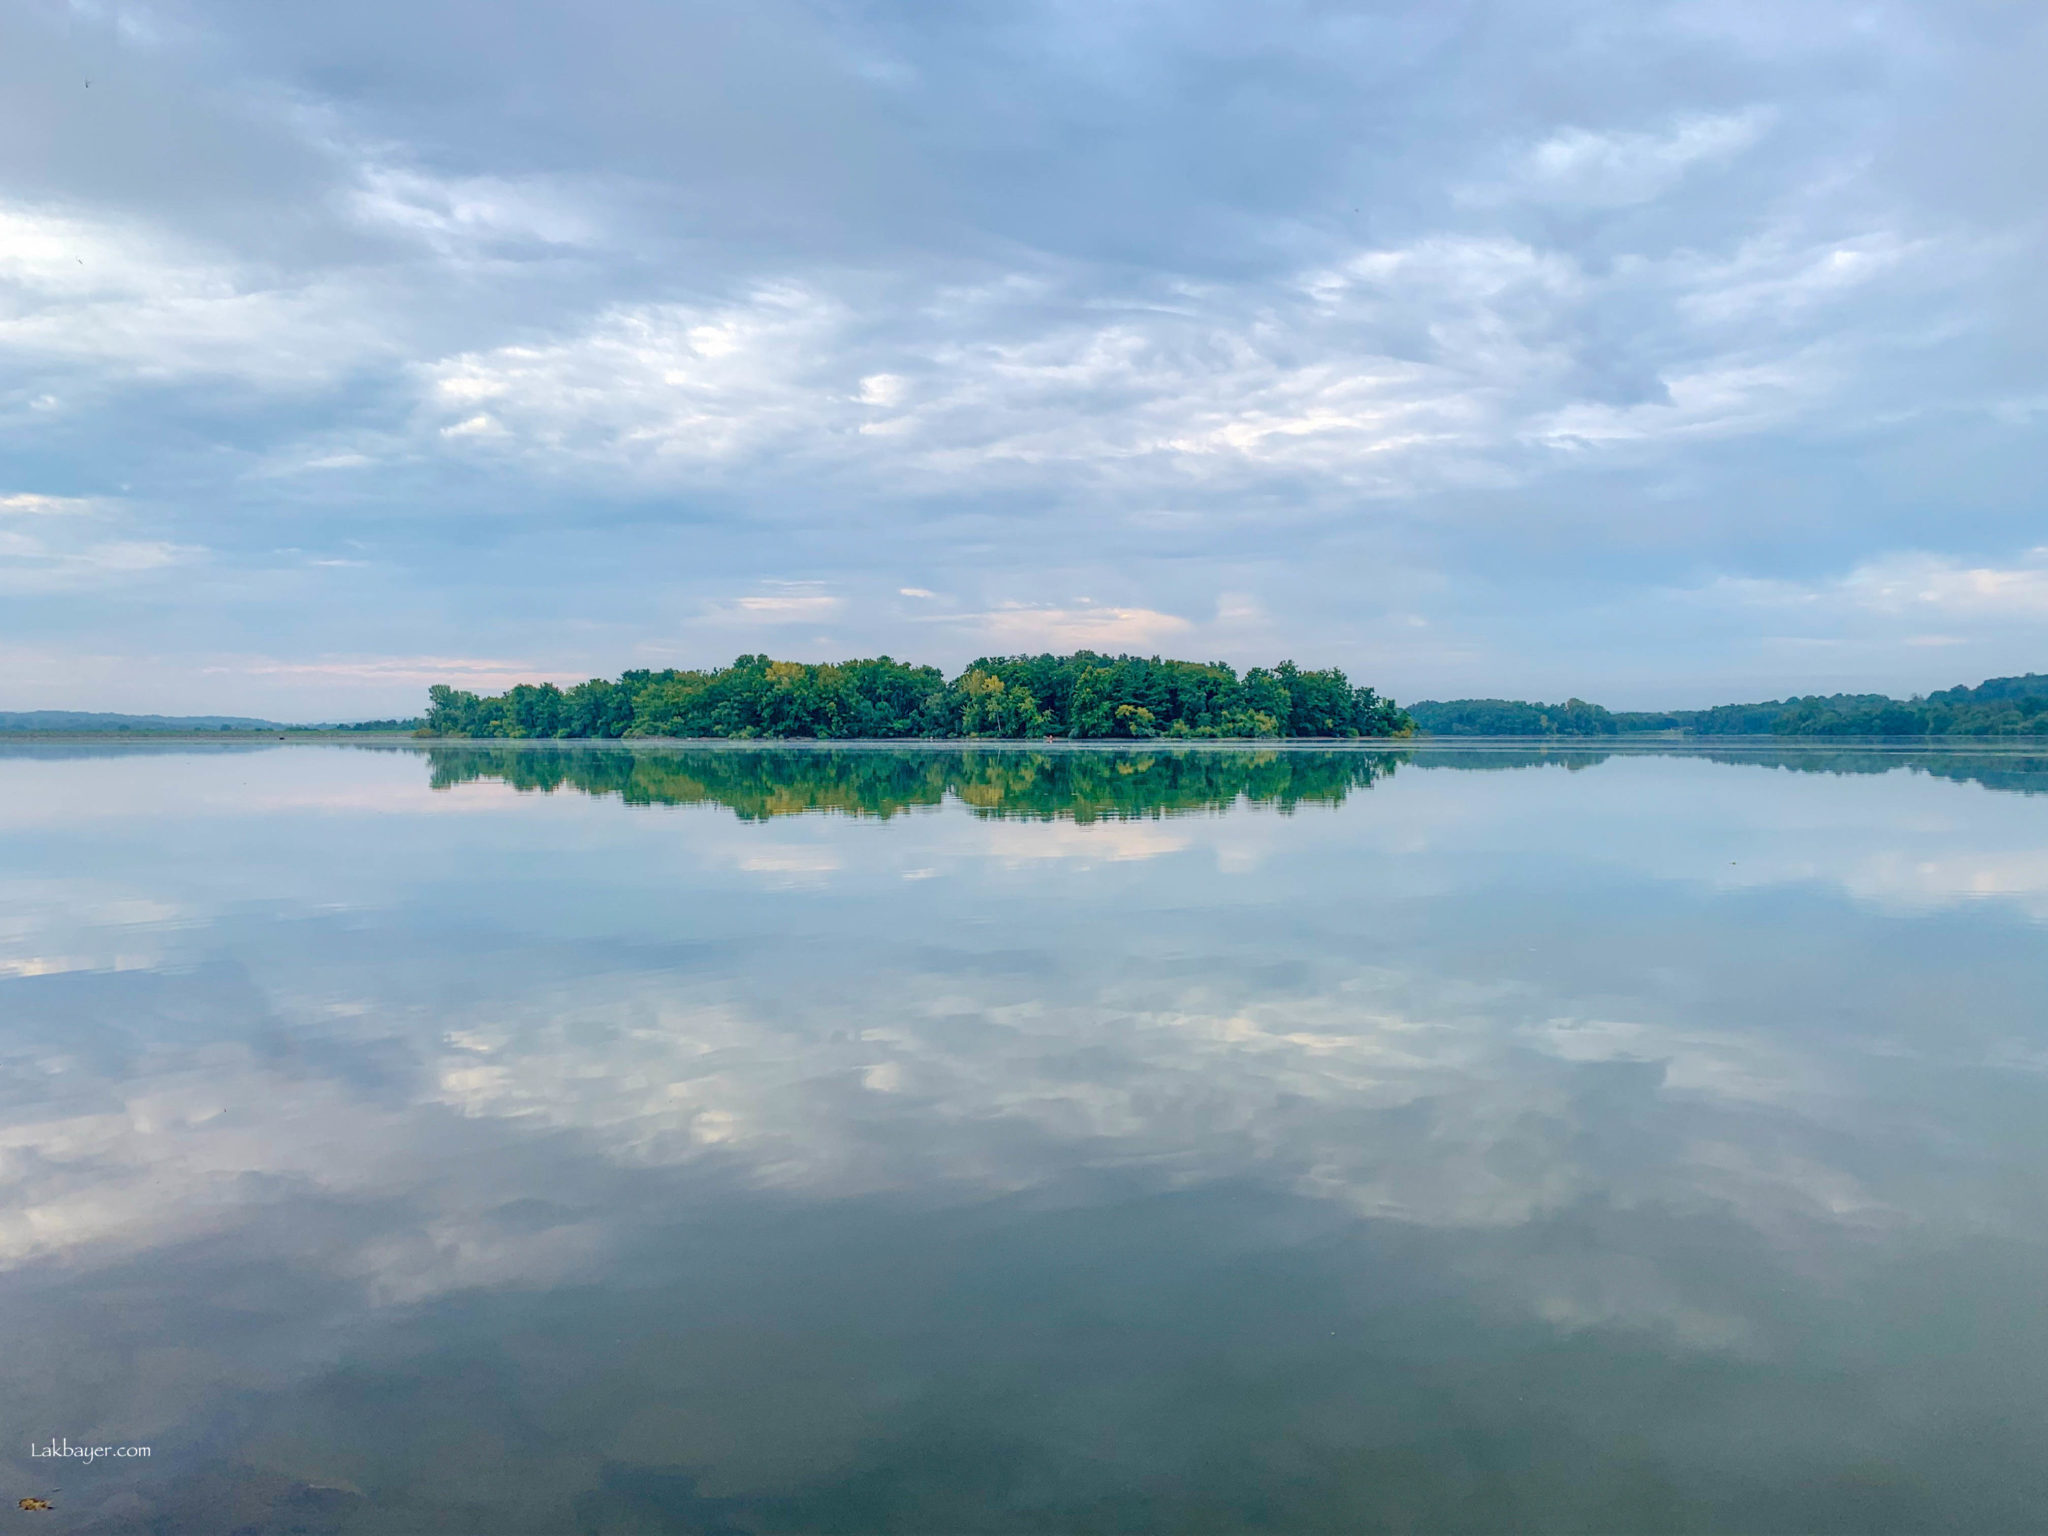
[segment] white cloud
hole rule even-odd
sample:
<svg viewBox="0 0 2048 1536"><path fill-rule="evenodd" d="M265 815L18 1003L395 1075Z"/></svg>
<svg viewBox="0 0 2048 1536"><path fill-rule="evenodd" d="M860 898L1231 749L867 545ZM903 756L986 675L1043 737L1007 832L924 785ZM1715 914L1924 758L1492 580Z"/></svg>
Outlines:
<svg viewBox="0 0 2048 1536"><path fill-rule="evenodd" d="M92 512L98 504L89 498L67 497L28 493L0 495L0 517L62 515L73 515Z"/></svg>
<svg viewBox="0 0 2048 1536"><path fill-rule="evenodd" d="M444 177L384 166L372 160L358 163L355 190L343 198L343 217L360 227L407 236L431 250L433 267L396 274L374 265L341 263L292 271L237 250L207 245L143 218L52 204L0 201L0 352L19 372L82 367L114 379L164 381L212 375L304 387L324 386L367 362L398 362L436 325L445 306L420 306L421 293L448 277L474 281L474 269L507 245L584 246L597 236L593 225L552 182ZM56 395L30 400L31 409L56 405Z"/></svg>
<svg viewBox="0 0 2048 1536"><path fill-rule="evenodd" d="M823 595L800 596L757 596L736 598L730 606L742 615L777 622L796 622L827 617L837 612L841 605L841 599Z"/></svg>
<svg viewBox="0 0 2048 1536"><path fill-rule="evenodd" d="M2048 546L2028 551L2022 563L2010 566L1975 566L1927 551L1900 552L1859 564L1844 575L1811 583L1724 577L1701 591L1705 600L1825 616L1857 613L1887 618L2034 622L2048 620ZM1956 636L1919 635L1916 644L1954 644Z"/></svg>
<svg viewBox="0 0 2048 1536"><path fill-rule="evenodd" d="M1826 302L1902 269L1928 270L1934 245L1881 232L1815 243L1760 235L1728 257L1629 258L1596 277L1565 252L1502 236L1431 236L1313 266L1283 282L1174 284L1171 291L1102 295L1080 271L920 293L879 289L871 275L824 270L760 280L726 303L617 303L550 336L459 352L417 366L421 427L439 452L492 456L596 478L686 483L710 474L802 468L925 493L1085 476L1100 493L1160 485L1220 490L1281 473L1343 492L1380 496L1510 482L1533 471L1524 450L1763 431L1828 399L1854 371L1855 351L1818 347ZM90 365L136 378L219 372L263 380L321 382L371 357L395 360L420 344L421 315L406 316L351 274L291 280L196 249L140 225L0 206L0 350L33 365ZM542 189L369 170L355 212L421 232L454 271L492 240L580 241L591 233ZM1584 392L1583 314L1620 298L1650 306L1644 363L1660 397L1620 403ZM1660 163L1690 163L1737 142L1743 118L1683 128L1630 149ZM280 459L294 469L366 467L380 457L331 439ZM1761 350L1754 334L1715 339L1767 312L1785 333ZM1609 163L1575 138L1548 150L1546 164Z"/></svg>
<svg viewBox="0 0 2048 1536"><path fill-rule="evenodd" d="M1623 405L1581 400L1533 418L1524 431L1527 439L1553 448L1576 449L1653 440L1727 436L1764 429L1818 402L1836 381L1839 374L1822 359L1807 357L1744 365L1719 366L1667 377L1662 381L1666 398Z"/></svg>
<svg viewBox="0 0 2048 1536"><path fill-rule="evenodd" d="M1965 255L1950 243L1927 240L1907 241L1888 231L1869 232L1844 240L1802 243L1785 232L1774 231L1749 241L1725 260L1682 258L1673 263L1673 278L1681 290L1676 306L1681 317L1709 324L1754 325L1760 318L1792 319L1813 306L1841 298L1916 261L1936 261L1951 278Z"/></svg>
<svg viewBox="0 0 2048 1536"><path fill-rule="evenodd" d="M763 624L812 623L830 619L844 609L843 599L822 589L818 583L791 581L764 584L776 589L769 592L743 595L709 603L704 611L707 619Z"/></svg>
<svg viewBox="0 0 2048 1536"><path fill-rule="evenodd" d="M589 214L574 204L566 188L540 178L442 177L417 169L367 162L359 173L359 183L345 198L345 210L354 220L412 237L444 257L473 260L496 247L529 243L557 246L585 246L599 239L599 229Z"/></svg>
<svg viewBox="0 0 2048 1536"><path fill-rule="evenodd" d="M1860 375L1862 351L1830 330L1824 302L1898 272L1932 273L1939 244L1881 232L1805 244L1782 230L1716 260L1683 250L1657 261L1631 256L1594 275L1567 253L1500 236L1433 236L1316 266L1279 285L1178 284L1172 296L1085 302L1048 276L945 290L916 314L903 301L854 291L868 279L824 272L761 285L727 306L619 305L558 339L455 357L427 368L428 415L445 441L594 475L686 479L709 471L803 466L878 488L946 492L1086 477L1095 494L1254 485L1278 473L1350 495L1395 496L1454 486L1506 485L1543 469L1530 452L1761 433L1820 408ZM1626 303L1646 314L1627 367L1646 382L1625 399L1587 384L1608 363L1588 353L1583 321L1596 308ZM1736 126L1658 139L1677 157L1737 142ZM885 341L870 323L878 308L898 322Z"/></svg>
<svg viewBox="0 0 2048 1536"><path fill-rule="evenodd" d="M605 312L580 334L549 343L503 347L449 358L425 368L429 415L454 415L439 431L446 437L511 437L515 451L564 460L582 459L620 469L710 464L832 429L835 414L859 408L834 393L815 360L838 350L833 338L845 321L838 303L800 285L762 287L742 301L715 309L669 304L618 307Z"/></svg>
<svg viewBox="0 0 2048 1536"><path fill-rule="evenodd" d="M1210 288L1170 310L1134 302L1106 321L1077 301L1062 320L1045 322L1045 284L993 284L943 293L925 317L935 334L903 333L886 346L893 371L873 371L878 346L856 321L874 305L835 293L827 275L766 285L727 307L648 305L608 309L578 335L448 359L426 370L430 412L443 436L497 437L497 451L604 472L679 475L774 454L929 488L1089 467L1116 475L1208 476L1295 467L1355 485L1394 488L1427 474L1467 480L1484 473L1469 456L1512 439L1504 419L1518 394L1543 389L1568 363L1554 336L1559 306L1577 302L1588 285L1570 261L1512 241L1440 239L1315 269L1277 293ZM1395 332L1416 332L1399 353L1387 349Z"/></svg>
<svg viewBox="0 0 2048 1536"><path fill-rule="evenodd" d="M864 404L886 406L893 406L901 403L907 392L908 381L897 375L878 373L861 379L858 399Z"/></svg>
<svg viewBox="0 0 2048 1536"><path fill-rule="evenodd" d="M1971 566L1933 553L1903 554L1858 566L1841 582L1841 593L1859 606L1888 614L1933 613L1960 618L1981 617L2048 619L2048 547L2029 551L2026 564L2010 567Z"/></svg>
<svg viewBox="0 0 2048 1536"><path fill-rule="evenodd" d="M1649 201L1672 189L1694 166L1730 160L1758 143L1770 126L1773 114L1760 108L1737 113L1683 117L1663 131L1594 131L1574 126L1560 129L1521 153L1507 182L1463 190L1460 200L1481 205L1522 197L1592 207L1617 207Z"/></svg>
<svg viewBox="0 0 2048 1536"><path fill-rule="evenodd" d="M118 585L145 574L200 559L206 550L166 540L132 536L118 507L92 499L18 493L0 497L0 591L16 594L81 591Z"/></svg>
<svg viewBox="0 0 2048 1536"><path fill-rule="evenodd" d="M958 617L1000 648L1019 650L1093 648L1113 650L1145 647L1192 628L1188 621L1177 616L1143 608L1105 606L1078 608L1028 607L1022 605Z"/></svg>
<svg viewBox="0 0 2048 1536"><path fill-rule="evenodd" d="M216 373L274 383L321 383L367 356L389 352L395 342L361 291L334 277L284 276L228 255L204 249L140 222L0 201L0 352L17 371L62 364L94 366L120 378L172 379Z"/></svg>

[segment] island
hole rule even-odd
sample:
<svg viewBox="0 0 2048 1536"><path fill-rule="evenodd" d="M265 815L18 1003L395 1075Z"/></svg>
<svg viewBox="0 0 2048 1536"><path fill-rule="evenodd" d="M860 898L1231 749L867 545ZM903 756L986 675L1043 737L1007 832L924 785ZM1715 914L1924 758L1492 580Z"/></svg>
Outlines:
<svg viewBox="0 0 2048 1536"><path fill-rule="evenodd" d="M949 681L939 669L881 657L821 664L774 660L764 654L741 655L728 668L627 671L615 681L595 678L565 689L550 683L522 684L492 697L435 684L420 735L463 738L1010 739L1145 740L1149 739L1396 738L1413 733L1408 713L1370 687L1352 685L1341 669L1303 670L1290 661L1239 673L1224 662L1201 663L1081 650L1070 655L982 657Z"/></svg>

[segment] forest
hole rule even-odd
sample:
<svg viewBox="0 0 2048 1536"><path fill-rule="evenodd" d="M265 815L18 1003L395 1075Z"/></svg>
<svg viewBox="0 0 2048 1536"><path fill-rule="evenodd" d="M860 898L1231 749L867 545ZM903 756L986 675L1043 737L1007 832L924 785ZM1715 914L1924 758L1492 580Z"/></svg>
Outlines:
<svg viewBox="0 0 2048 1536"><path fill-rule="evenodd" d="M965 739L1183 740L1192 739L1329 739L1482 736L1586 739L1655 733L1694 737L2028 737L2048 735L2048 673L1998 678L1901 700L1880 694L1813 695L1681 711L1613 711L1574 697L1555 704L1490 698L1419 702L1404 709L1335 668L1309 671L1290 662L1238 672L1227 664L1084 652L980 658L949 681L939 669L881 657L815 665L744 654L723 668L639 670L575 685L523 684L489 697L436 684L419 735L447 738Z"/></svg>
<svg viewBox="0 0 2048 1536"><path fill-rule="evenodd" d="M2029 673L2021 676L1991 679L1975 687L1959 686L1902 701L1882 694L1809 695L1759 703L1722 705L1696 711L1613 712L1574 698L1558 705L1491 699L1418 702L1407 709L1419 731L1429 735L1592 737L1644 732L1668 732L1694 736L1768 735L1798 737L2048 736L2048 675Z"/></svg>
<svg viewBox="0 0 2048 1536"><path fill-rule="evenodd" d="M615 681L595 679L563 689L551 683L522 684L494 697L433 685L421 735L464 738L1019 739L1392 738L1413 732L1409 714L1368 686L1354 686L1340 669L1307 670L1288 662L1239 674L1229 665L1086 652L981 658L949 682L939 669L879 658L820 664L779 661L764 655L742 655L726 668L628 671Z"/></svg>
<svg viewBox="0 0 2048 1536"><path fill-rule="evenodd" d="M1604 708L1573 698L1562 704L1546 704L1488 698L1447 701L1425 701L1408 707L1420 733L1443 736L1586 737L1618 734L1621 728L1616 716Z"/></svg>

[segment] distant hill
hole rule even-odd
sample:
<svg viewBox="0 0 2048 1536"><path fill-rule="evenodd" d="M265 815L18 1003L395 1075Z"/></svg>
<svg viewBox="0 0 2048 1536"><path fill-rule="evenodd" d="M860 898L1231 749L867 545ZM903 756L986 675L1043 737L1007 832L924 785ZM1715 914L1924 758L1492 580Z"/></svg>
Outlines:
<svg viewBox="0 0 2048 1536"><path fill-rule="evenodd" d="M212 715L190 716L168 716L56 710L0 712L0 735L26 733L58 734L330 731L355 732L396 732L413 730L421 723L419 719L392 719L321 725L289 724L257 718Z"/></svg>
<svg viewBox="0 0 2048 1536"><path fill-rule="evenodd" d="M257 718L210 715L182 717L60 710L42 710L18 712L0 712L0 732L116 732L120 731L173 732L232 730L282 730L288 728L280 723Z"/></svg>
<svg viewBox="0 0 2048 1536"><path fill-rule="evenodd" d="M1432 735L1580 737L1673 731L1695 736L1756 735L1811 737L2048 736L2048 674L2027 673L1901 700L1878 694L1814 695L1688 711L1615 712L1575 699L1556 705L1492 699L1425 701L1407 706L1420 732Z"/></svg>

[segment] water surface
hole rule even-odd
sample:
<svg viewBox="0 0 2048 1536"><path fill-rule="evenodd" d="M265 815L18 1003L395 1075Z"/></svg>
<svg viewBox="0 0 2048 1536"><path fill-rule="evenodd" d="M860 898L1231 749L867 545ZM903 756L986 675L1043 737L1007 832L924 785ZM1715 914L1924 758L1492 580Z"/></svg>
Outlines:
<svg viewBox="0 0 2048 1536"><path fill-rule="evenodd" d="M1762 752L395 749L277 746L0 748L0 1495L51 1497L47 1531L532 1532L2039 1529L2048 1523L2048 760L2020 753ZM151 1447L150 1459L54 1467L26 1452L50 1439Z"/></svg>

